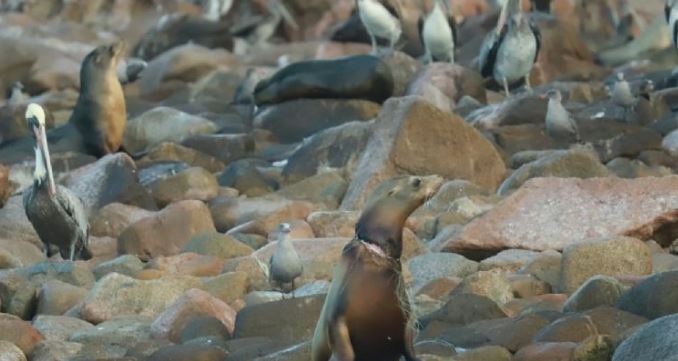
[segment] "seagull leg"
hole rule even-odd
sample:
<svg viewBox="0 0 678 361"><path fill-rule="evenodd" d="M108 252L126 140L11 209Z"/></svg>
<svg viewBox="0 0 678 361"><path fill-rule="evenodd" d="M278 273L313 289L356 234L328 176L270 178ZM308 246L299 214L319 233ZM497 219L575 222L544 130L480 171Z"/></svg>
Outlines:
<svg viewBox="0 0 678 361"><path fill-rule="evenodd" d="M525 87L528 93L532 93L532 90L529 77L529 74L525 76Z"/></svg>
<svg viewBox="0 0 678 361"><path fill-rule="evenodd" d="M508 82L506 78L507 77L503 77L503 83L505 94L505 95L507 98L510 97L509 86L508 87Z"/></svg>

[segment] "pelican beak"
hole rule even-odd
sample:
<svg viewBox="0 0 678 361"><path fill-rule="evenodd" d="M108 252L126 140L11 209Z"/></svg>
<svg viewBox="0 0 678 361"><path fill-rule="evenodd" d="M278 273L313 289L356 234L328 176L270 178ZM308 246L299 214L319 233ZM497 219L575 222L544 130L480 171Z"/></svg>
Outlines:
<svg viewBox="0 0 678 361"><path fill-rule="evenodd" d="M50 195L56 195L56 190L51 163L45 127L38 123L37 119L31 119L31 126L35 135L38 148L42 155L42 159L45 163L45 167L47 171L48 181L48 188Z"/></svg>

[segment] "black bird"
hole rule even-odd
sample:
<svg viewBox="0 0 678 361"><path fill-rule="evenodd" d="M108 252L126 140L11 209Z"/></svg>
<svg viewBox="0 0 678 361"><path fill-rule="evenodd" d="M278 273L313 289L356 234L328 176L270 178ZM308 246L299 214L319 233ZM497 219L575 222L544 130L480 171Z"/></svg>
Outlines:
<svg viewBox="0 0 678 361"><path fill-rule="evenodd" d="M487 35L481 47L479 58L480 73L487 78L491 77L498 83L503 85L506 95L509 95L509 85L524 78L526 89L531 90L529 75L533 66L537 59L541 44L541 36L537 27L522 13L519 0L508 0L503 7L495 30Z"/></svg>
<svg viewBox="0 0 678 361"><path fill-rule="evenodd" d="M36 231L44 245L44 250L47 257L52 255L51 246L56 246L63 259L88 259L92 257L87 247L88 245L89 227L87 217L81 200L67 188L55 184L51 165L45 128L45 114L43 109L39 104L32 103L27 106L26 115L29 129L33 132L36 140L34 180L33 185L24 192L23 201L26 215Z"/></svg>
<svg viewBox="0 0 678 361"><path fill-rule="evenodd" d="M418 26L420 38L425 48L425 61L428 63L435 61L446 61L454 64L455 59L454 54L457 43L457 34L455 21L449 13L449 6L445 0L436 0L435 4L431 12L425 18L421 17L418 22Z"/></svg>

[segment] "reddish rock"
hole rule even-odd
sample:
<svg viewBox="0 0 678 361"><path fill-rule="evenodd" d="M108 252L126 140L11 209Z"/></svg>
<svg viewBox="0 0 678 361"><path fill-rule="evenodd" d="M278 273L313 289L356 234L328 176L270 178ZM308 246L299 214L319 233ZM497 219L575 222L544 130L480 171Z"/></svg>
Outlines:
<svg viewBox="0 0 678 361"><path fill-rule="evenodd" d="M82 302L87 294L88 290L84 288L75 286L58 280L50 280L43 284L38 294L38 301L37 314L55 315L62 315L74 306Z"/></svg>
<svg viewBox="0 0 678 361"><path fill-rule="evenodd" d="M169 177L153 182L150 186L150 191L159 206L163 207L171 203L182 200L197 200L206 201L216 197L218 193L218 184L215 176L204 168L198 167L191 167Z"/></svg>
<svg viewBox="0 0 678 361"><path fill-rule="evenodd" d="M470 96L482 103L487 102L482 76L475 71L461 66L457 64L449 63L435 62L423 68L409 87L408 92L409 95L418 95L423 97L437 105L439 100L443 102L438 107L444 110L450 111L454 109L457 102L464 96ZM442 95L440 99L435 98Z"/></svg>
<svg viewBox="0 0 678 361"><path fill-rule="evenodd" d="M209 255L203 255L195 253L183 253L178 255L166 257L157 257L150 261L147 266L148 269L156 269L160 271L164 274L186 275L200 277L215 276L221 273L224 263L222 259Z"/></svg>
<svg viewBox="0 0 678 361"><path fill-rule="evenodd" d="M559 249L585 240L625 235L644 240L661 237L661 226L678 221L678 175L659 178L649 177L636 179L602 178L583 179L563 178L533 178L489 212L467 225L460 235L449 240L441 247L444 251L484 250L500 250L514 248L538 250Z"/></svg>
<svg viewBox="0 0 678 361"><path fill-rule="evenodd" d="M25 354L29 354L36 346L40 342L44 340L44 336L29 323L13 315L7 314L0 314L0 340L8 341L18 346Z"/></svg>
<svg viewBox="0 0 678 361"><path fill-rule="evenodd" d="M308 217L307 220L317 237L353 237L355 230L355 225L360 215L360 211L320 211L311 213Z"/></svg>
<svg viewBox="0 0 678 361"><path fill-rule="evenodd" d="M514 356L514 361L571 361L573 352L577 345L575 342L549 342L547 343L537 343L526 346L517 352Z"/></svg>
<svg viewBox="0 0 678 361"><path fill-rule="evenodd" d="M503 179L506 171L504 163L494 146L477 131L458 116L443 112L419 97L410 96L391 99L386 102L374 126L374 130L341 205L342 210L360 209L371 191L382 181L400 174L428 175L436 174L446 178L457 178L469 180L484 187L495 189ZM464 154L464 157L441 156L431 158L431 154Z"/></svg>
<svg viewBox="0 0 678 361"><path fill-rule="evenodd" d="M236 313L230 306L206 292L199 289L190 289L161 314L151 325L151 332L154 337L162 339L168 339L173 342L179 342L182 330L186 325L187 321L196 316L210 316L220 321L226 328L231 336L234 330Z"/></svg>
<svg viewBox="0 0 678 361"><path fill-rule="evenodd" d="M210 209L215 216L217 226L220 230L227 229L231 233L239 232L242 233L253 233L265 236L270 232L276 229L279 223L297 219L303 220L318 207L306 201L293 201L281 199L268 199L260 198L242 199L241 198L220 200L212 203ZM251 221L253 222L243 228L230 229L234 227Z"/></svg>
<svg viewBox="0 0 678 361"><path fill-rule="evenodd" d="M176 255L192 237L203 232L214 232L215 230L209 211L202 201L188 200L174 203L150 217L145 218L131 225L120 235L118 247L121 253L136 255L143 260L148 260L160 255Z"/></svg>
<svg viewBox="0 0 678 361"><path fill-rule="evenodd" d="M96 236L107 236L116 238L130 225L146 217L153 215L153 212L136 207L119 203L111 203L98 210L90 223L90 234Z"/></svg>

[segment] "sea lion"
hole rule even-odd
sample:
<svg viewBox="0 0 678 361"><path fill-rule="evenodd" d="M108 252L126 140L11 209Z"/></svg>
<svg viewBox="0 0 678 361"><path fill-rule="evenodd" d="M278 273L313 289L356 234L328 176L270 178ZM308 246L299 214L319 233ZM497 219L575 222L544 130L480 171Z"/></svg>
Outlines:
<svg viewBox="0 0 678 361"><path fill-rule="evenodd" d="M425 177L409 177L408 182L394 187L384 196L371 203L362 214L355 227L355 237L344 247L340 261L334 272L332 283L315 330L312 342L312 361L328 361L333 356L338 361L398 361L402 355L407 361L417 361L413 348L414 326L408 298L402 277L400 257L402 252L402 230L407 217L438 189L443 179L437 176Z"/></svg>
<svg viewBox="0 0 678 361"><path fill-rule="evenodd" d="M125 46L124 42L119 41L109 45L99 46L88 54L82 62L80 74L80 92L70 120L81 133L86 150L89 154L99 157L118 151L122 143L126 122L126 106L122 87L118 78L117 68Z"/></svg>
<svg viewBox="0 0 678 361"><path fill-rule="evenodd" d="M393 75L388 65L376 57L368 55L357 55L331 60L314 60L297 62L289 65L280 70L268 79L258 83L254 92L254 97L256 105L274 104L286 101L305 98L324 99L362 99L381 103L393 95L394 87Z"/></svg>

